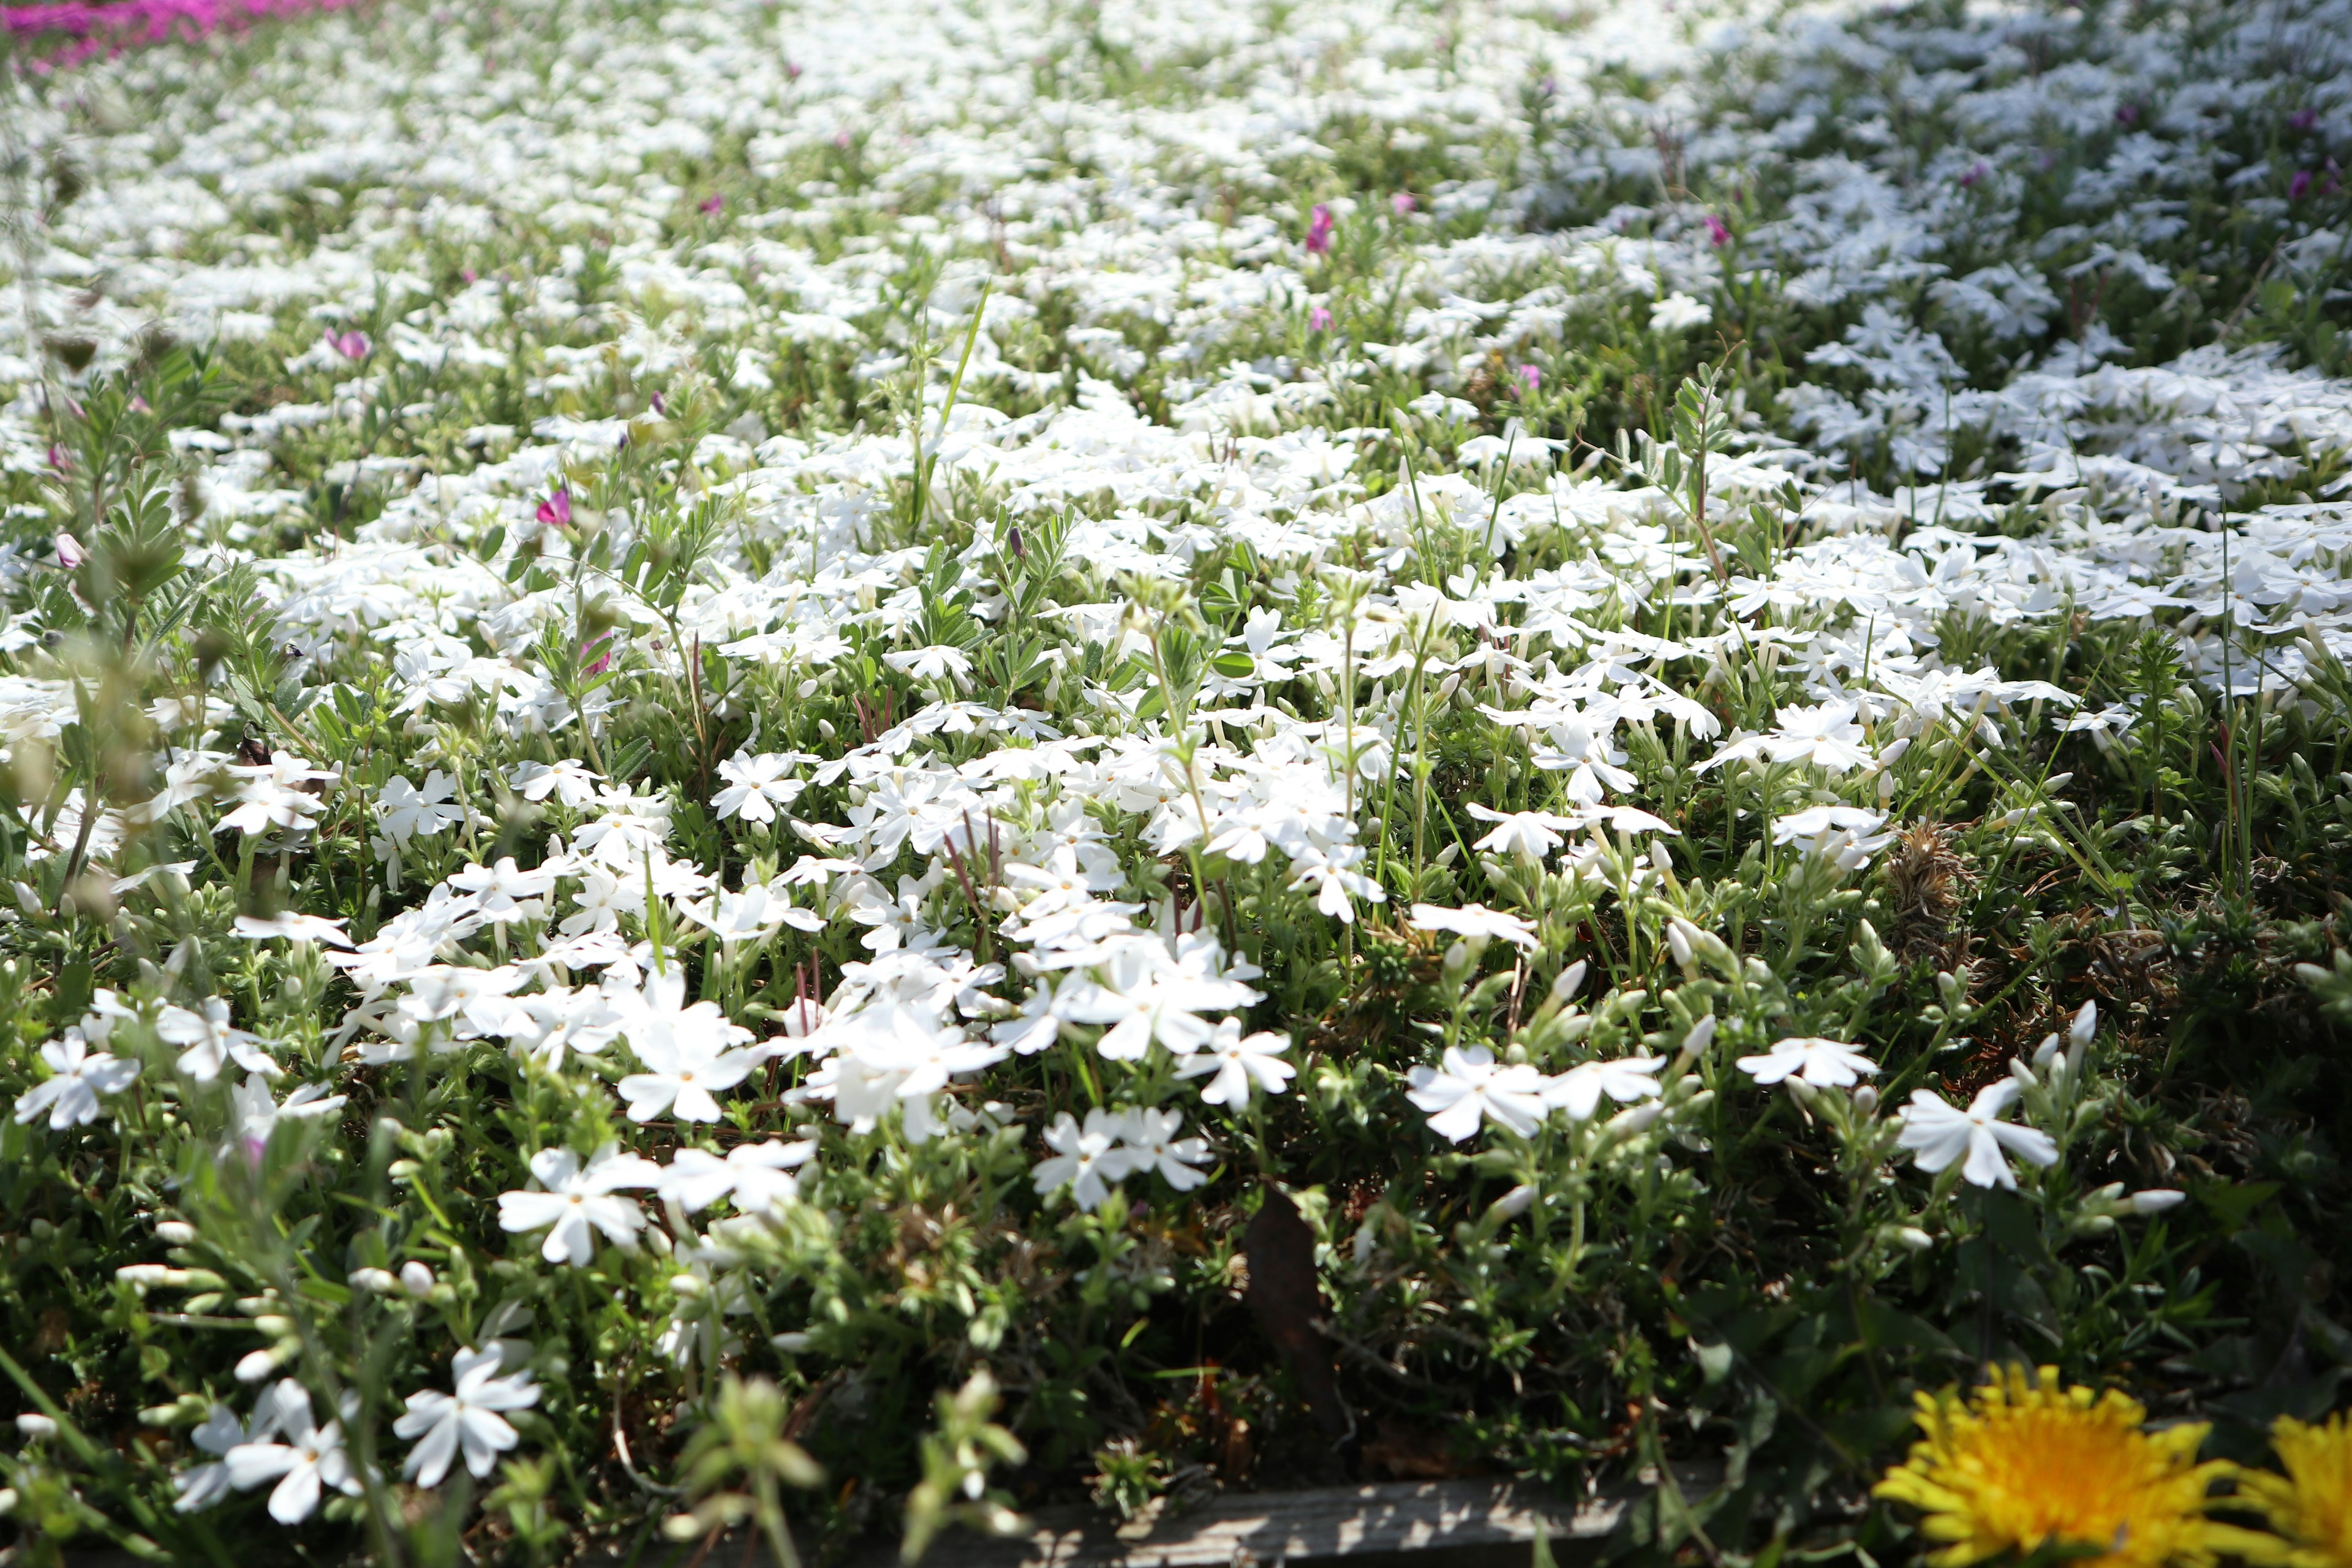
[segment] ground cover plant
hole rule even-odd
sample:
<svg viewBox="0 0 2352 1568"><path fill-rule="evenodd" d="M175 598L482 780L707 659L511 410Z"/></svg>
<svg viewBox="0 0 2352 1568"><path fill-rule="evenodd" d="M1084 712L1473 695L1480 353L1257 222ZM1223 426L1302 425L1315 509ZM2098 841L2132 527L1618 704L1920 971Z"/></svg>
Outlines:
<svg viewBox="0 0 2352 1568"><path fill-rule="evenodd" d="M562 1563L753 1532L785 1563L880 1531L914 1557L1059 1501L1138 1517L1230 1489L1486 1474L1647 1485L1608 1552L1638 1561L2352 1563L2351 1307L2344 1279L2352 840L2350 8L2338 0L1844 6L639 0L349 6L142 11L118 26L57 6L10 29L0 353L0 1383L22 1412L0 1445L0 1527L11 1563L108 1543L155 1560Z"/></svg>

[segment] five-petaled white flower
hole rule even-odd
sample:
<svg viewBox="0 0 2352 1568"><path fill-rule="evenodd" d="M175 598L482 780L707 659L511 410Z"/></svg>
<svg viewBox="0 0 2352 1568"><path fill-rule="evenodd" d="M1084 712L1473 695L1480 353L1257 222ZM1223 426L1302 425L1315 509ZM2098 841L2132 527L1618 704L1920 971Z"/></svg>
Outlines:
<svg viewBox="0 0 2352 1568"><path fill-rule="evenodd" d="M1665 1062L1662 1058L1634 1057L1588 1061L1543 1080L1542 1096L1546 1107L1564 1107L1573 1121L1588 1121L1595 1112L1602 1094L1622 1104L1654 1097L1662 1092L1655 1076Z"/></svg>
<svg viewBox="0 0 2352 1568"><path fill-rule="evenodd" d="M1119 1139L1119 1118L1097 1106L1088 1110L1083 1126L1066 1110L1042 1134L1054 1155L1040 1163L1033 1171L1033 1182L1039 1194L1048 1194L1068 1185L1080 1210L1091 1212L1108 1198L1110 1185L1124 1179L1134 1168L1129 1152L1114 1147Z"/></svg>
<svg viewBox="0 0 2352 1568"><path fill-rule="evenodd" d="M1248 1105L1254 1083L1270 1094L1282 1093L1297 1070L1280 1057L1292 1044L1288 1036L1265 1030L1243 1037L1239 1020L1230 1017L1221 1020L1206 1047L1179 1059L1176 1076L1186 1079L1215 1074L1201 1091L1204 1103L1241 1108Z"/></svg>
<svg viewBox="0 0 2352 1568"><path fill-rule="evenodd" d="M1207 1181L1207 1173L1196 1167L1208 1162L1211 1152L1204 1139L1176 1137L1184 1120L1179 1111L1138 1108L1128 1112L1119 1130L1124 1152L1135 1172L1156 1171L1178 1192L1191 1191Z"/></svg>
<svg viewBox="0 0 2352 1568"><path fill-rule="evenodd" d="M1854 1086L1862 1077L1875 1076L1879 1066L1851 1045L1822 1037L1788 1037L1776 1042L1766 1054L1741 1057L1736 1064L1761 1085L1771 1086L1793 1077L1817 1088L1842 1088Z"/></svg>
<svg viewBox="0 0 2352 1568"><path fill-rule="evenodd" d="M737 816L752 823L773 822L780 807L788 807L806 787L804 782L788 776L800 758L791 753L765 753L752 757L739 751L734 757L719 764L718 773L730 785L713 798L712 805L719 819Z"/></svg>
<svg viewBox="0 0 2352 1568"><path fill-rule="evenodd" d="M1937 1173L1961 1160L1964 1178L1976 1186L2013 1188L2017 1184L2004 1150L2033 1164L2046 1167L2055 1163L2059 1152L2053 1141L2040 1130L1999 1120L2021 1091L2015 1079L2003 1079L1980 1089L1966 1110L1953 1107L1926 1089L1916 1089L1901 1115L1900 1146L1912 1151L1919 1169Z"/></svg>
<svg viewBox="0 0 2352 1568"><path fill-rule="evenodd" d="M44 1044L38 1052L53 1075L25 1092L16 1105L15 1121L28 1124L47 1110L52 1131L89 1123L100 1114L100 1096L121 1093L140 1076L140 1062L89 1050L83 1026L69 1026L60 1039Z"/></svg>
<svg viewBox="0 0 2352 1568"><path fill-rule="evenodd" d="M635 1155L619 1153L615 1145L606 1144L583 1167L575 1153L565 1148L543 1149L530 1158L530 1171L543 1191L509 1191L499 1195L499 1224L509 1233L526 1233L550 1227L541 1253L546 1260L583 1267L593 1258L596 1230L625 1250L635 1250L636 1234L646 1220L636 1202L614 1194L624 1190L656 1186L661 1179L660 1168Z"/></svg>
<svg viewBox="0 0 2352 1568"><path fill-rule="evenodd" d="M761 1143L739 1145L723 1157L709 1151L691 1147L680 1149L663 1172L656 1190L663 1199L677 1201L688 1213L695 1213L724 1198L730 1198L738 1211L747 1214L775 1209L796 1199L799 1192L795 1170L814 1157L818 1144L813 1140L787 1144L772 1140Z"/></svg>
<svg viewBox="0 0 2352 1568"><path fill-rule="evenodd" d="M167 1005L157 1020L156 1033L164 1042L184 1047L175 1064L178 1070L201 1084L213 1081L229 1060L249 1071L275 1079L283 1070L268 1054L265 1040L230 1024L230 1003L215 996L200 1002L200 1011Z"/></svg>
<svg viewBox="0 0 2352 1568"><path fill-rule="evenodd" d="M245 1490L272 1479L278 1480L268 1504L271 1517L286 1526L299 1523L316 1510L325 1487L355 1497L364 1489L343 1447L343 1435L340 1419L317 1426L309 1393L298 1382L288 1378L277 1385L274 1411L275 1429L285 1436L286 1442L252 1440L229 1447L223 1460L229 1484Z"/></svg>
<svg viewBox="0 0 2352 1568"><path fill-rule="evenodd" d="M419 1440L404 1465L404 1475L427 1489L440 1484L460 1447L472 1476L486 1477L500 1454L514 1447L520 1438L502 1413L535 1406L541 1394L527 1371L499 1377L502 1353L494 1346L479 1350L458 1350L453 1361L454 1393L423 1390L407 1397L405 1413L394 1423L396 1436Z"/></svg>
<svg viewBox="0 0 2352 1568"><path fill-rule="evenodd" d="M1487 1119L1525 1138L1543 1121L1545 1080L1534 1067L1524 1064L1497 1065L1486 1046L1465 1047L1446 1047L1438 1068L1419 1065L1411 1069L1409 1100L1428 1114L1431 1130L1456 1143L1475 1133Z"/></svg>
<svg viewBox="0 0 2352 1568"><path fill-rule="evenodd" d="M1528 951L1534 951L1539 944L1534 925L1526 919L1474 903L1454 909L1423 903L1412 906L1409 922L1413 928L1427 931L1453 933L1482 942L1497 938Z"/></svg>

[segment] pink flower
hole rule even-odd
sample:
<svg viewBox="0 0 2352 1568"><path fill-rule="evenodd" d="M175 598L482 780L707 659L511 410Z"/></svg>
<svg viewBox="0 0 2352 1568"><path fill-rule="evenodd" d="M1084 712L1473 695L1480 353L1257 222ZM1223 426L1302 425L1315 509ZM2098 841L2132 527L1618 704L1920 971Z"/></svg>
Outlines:
<svg viewBox="0 0 2352 1568"><path fill-rule="evenodd" d="M1533 394L1539 386L1541 374L1538 367L1531 363L1523 363L1517 368L1516 375L1528 394Z"/></svg>
<svg viewBox="0 0 2352 1568"><path fill-rule="evenodd" d="M2317 125L2319 112L2314 108L2305 108L2294 111L2289 117L2289 126L2297 132L2308 132Z"/></svg>
<svg viewBox="0 0 2352 1568"><path fill-rule="evenodd" d="M611 668L613 662L611 650L609 648L583 670L583 674L593 675L604 673ZM611 640L614 633L607 631L582 644L580 650L583 657Z"/></svg>
<svg viewBox="0 0 2352 1568"><path fill-rule="evenodd" d="M69 455L60 447L53 444L47 448L47 460L53 470L61 474L68 471L71 465Z"/></svg>
<svg viewBox="0 0 2352 1568"><path fill-rule="evenodd" d="M372 351L372 341L363 331L350 330L339 334L329 334L325 340L328 345L348 361L358 362L366 359Z"/></svg>
<svg viewBox="0 0 2352 1568"><path fill-rule="evenodd" d="M1401 218L1415 211L1416 202L1412 194L1407 191L1399 191L1391 197L1391 204L1393 213Z"/></svg>
<svg viewBox="0 0 2352 1568"><path fill-rule="evenodd" d="M2116 123L2128 126L2136 122L2139 116L2139 110L2137 105L2125 103L2118 106L2114 114Z"/></svg>
<svg viewBox="0 0 2352 1568"><path fill-rule="evenodd" d="M716 216L723 211L725 204L723 195L713 194L699 204L699 211L706 215Z"/></svg>
<svg viewBox="0 0 2352 1568"><path fill-rule="evenodd" d="M785 67L789 80L797 80L803 73L803 68L796 62L787 61Z"/></svg>
<svg viewBox="0 0 2352 1568"><path fill-rule="evenodd" d="M78 568L86 558L86 553L79 542L70 532L60 531L55 537L54 545L59 566L68 571Z"/></svg>
<svg viewBox="0 0 2352 1568"><path fill-rule="evenodd" d="M566 527L572 523L572 509L567 489L559 485L548 498L538 505L535 514L537 522L546 526Z"/></svg>
<svg viewBox="0 0 2352 1568"><path fill-rule="evenodd" d="M1710 213L1704 216L1712 246L1720 247L1727 244L1731 237L1728 228L1717 215Z"/></svg>
<svg viewBox="0 0 2352 1568"><path fill-rule="evenodd" d="M470 286L478 280L478 273L471 268L461 268L461 280Z"/></svg>
<svg viewBox="0 0 2352 1568"><path fill-rule="evenodd" d="M1309 331L1319 332L1328 330L1332 323L1333 319L1331 311L1326 306L1318 305L1311 307L1308 315Z"/></svg>
<svg viewBox="0 0 2352 1568"><path fill-rule="evenodd" d="M834 139L835 146L842 150L847 150L852 145L852 139L849 133L845 130L836 132Z"/></svg>
<svg viewBox="0 0 2352 1568"><path fill-rule="evenodd" d="M1321 254L1329 251L1332 234L1336 226L1336 221L1328 204L1317 204L1312 210L1310 226L1305 241L1305 247L1310 254Z"/></svg>
<svg viewBox="0 0 2352 1568"><path fill-rule="evenodd" d="M1979 159L1959 177L1958 184L1963 190L1972 188L1985 179L1990 174L1989 166Z"/></svg>
<svg viewBox="0 0 2352 1568"><path fill-rule="evenodd" d="M2309 192L2314 181L2313 172L2306 169L2297 169L2291 178L2288 188L2288 195L2291 201L2302 201Z"/></svg>

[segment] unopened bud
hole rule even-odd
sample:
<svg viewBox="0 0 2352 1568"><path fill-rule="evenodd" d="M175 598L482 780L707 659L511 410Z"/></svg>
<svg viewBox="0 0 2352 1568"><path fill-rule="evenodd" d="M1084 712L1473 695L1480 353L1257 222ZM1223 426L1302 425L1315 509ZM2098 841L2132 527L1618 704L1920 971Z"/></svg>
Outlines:
<svg viewBox="0 0 2352 1568"><path fill-rule="evenodd" d="M1550 988L1550 995L1554 1002L1564 1005L1572 999L1581 987L1588 972L1588 961L1580 959L1559 972Z"/></svg>
<svg viewBox="0 0 2352 1568"><path fill-rule="evenodd" d="M429 1295L436 1282L432 1269L421 1261L412 1260L404 1265L399 1273L398 1281L400 1288L412 1297L422 1300Z"/></svg>
<svg viewBox="0 0 2352 1568"><path fill-rule="evenodd" d="M1857 1113L1865 1118L1874 1115L1879 1104L1879 1094L1874 1086L1864 1084L1855 1089L1852 1098L1853 1104Z"/></svg>
<svg viewBox="0 0 2352 1568"><path fill-rule="evenodd" d="M2185 1202L2186 1194L2179 1190L2159 1188L2144 1190L2131 1194L2127 1203L2135 1215L2147 1216L2163 1213Z"/></svg>
<svg viewBox="0 0 2352 1568"><path fill-rule="evenodd" d="M1537 1195L1537 1189L1531 1184L1522 1184L1515 1187L1490 1205L1489 1215L1498 1223L1517 1217L1528 1211Z"/></svg>

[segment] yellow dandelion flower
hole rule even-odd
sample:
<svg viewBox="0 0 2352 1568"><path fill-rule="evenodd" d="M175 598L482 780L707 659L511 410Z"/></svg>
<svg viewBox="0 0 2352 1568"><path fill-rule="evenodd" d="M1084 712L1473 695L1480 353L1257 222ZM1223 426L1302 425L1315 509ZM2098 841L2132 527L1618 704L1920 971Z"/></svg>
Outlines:
<svg viewBox="0 0 2352 1568"><path fill-rule="evenodd" d="M2266 1552L2246 1552L2252 1560L2284 1564L2287 1568L2352 1568L2352 1426L2340 1412L2319 1426L2282 1416L2273 1427L2273 1444L2286 1474L2243 1470L2239 1477L2239 1495L2265 1513L2283 1540Z"/></svg>
<svg viewBox="0 0 2352 1568"><path fill-rule="evenodd" d="M2050 1543L2095 1548L2098 1554L2079 1561L2118 1568L2207 1567L2220 1552L2237 1552L2260 1536L2208 1521L2205 1512L2210 1484L2232 1469L2226 1462L2196 1462L2207 1426L2179 1426L2158 1432L2144 1431L2145 1407L2119 1393L2061 1387L2055 1368L2042 1368L2037 1377L2014 1365L2002 1370L1964 1401L1956 1391L1917 1395L1917 1421L1926 1436L1876 1488L1876 1495L1920 1509L1923 1534L1944 1546L1927 1560L1937 1568L1957 1568L2006 1553L2026 1554Z"/></svg>

